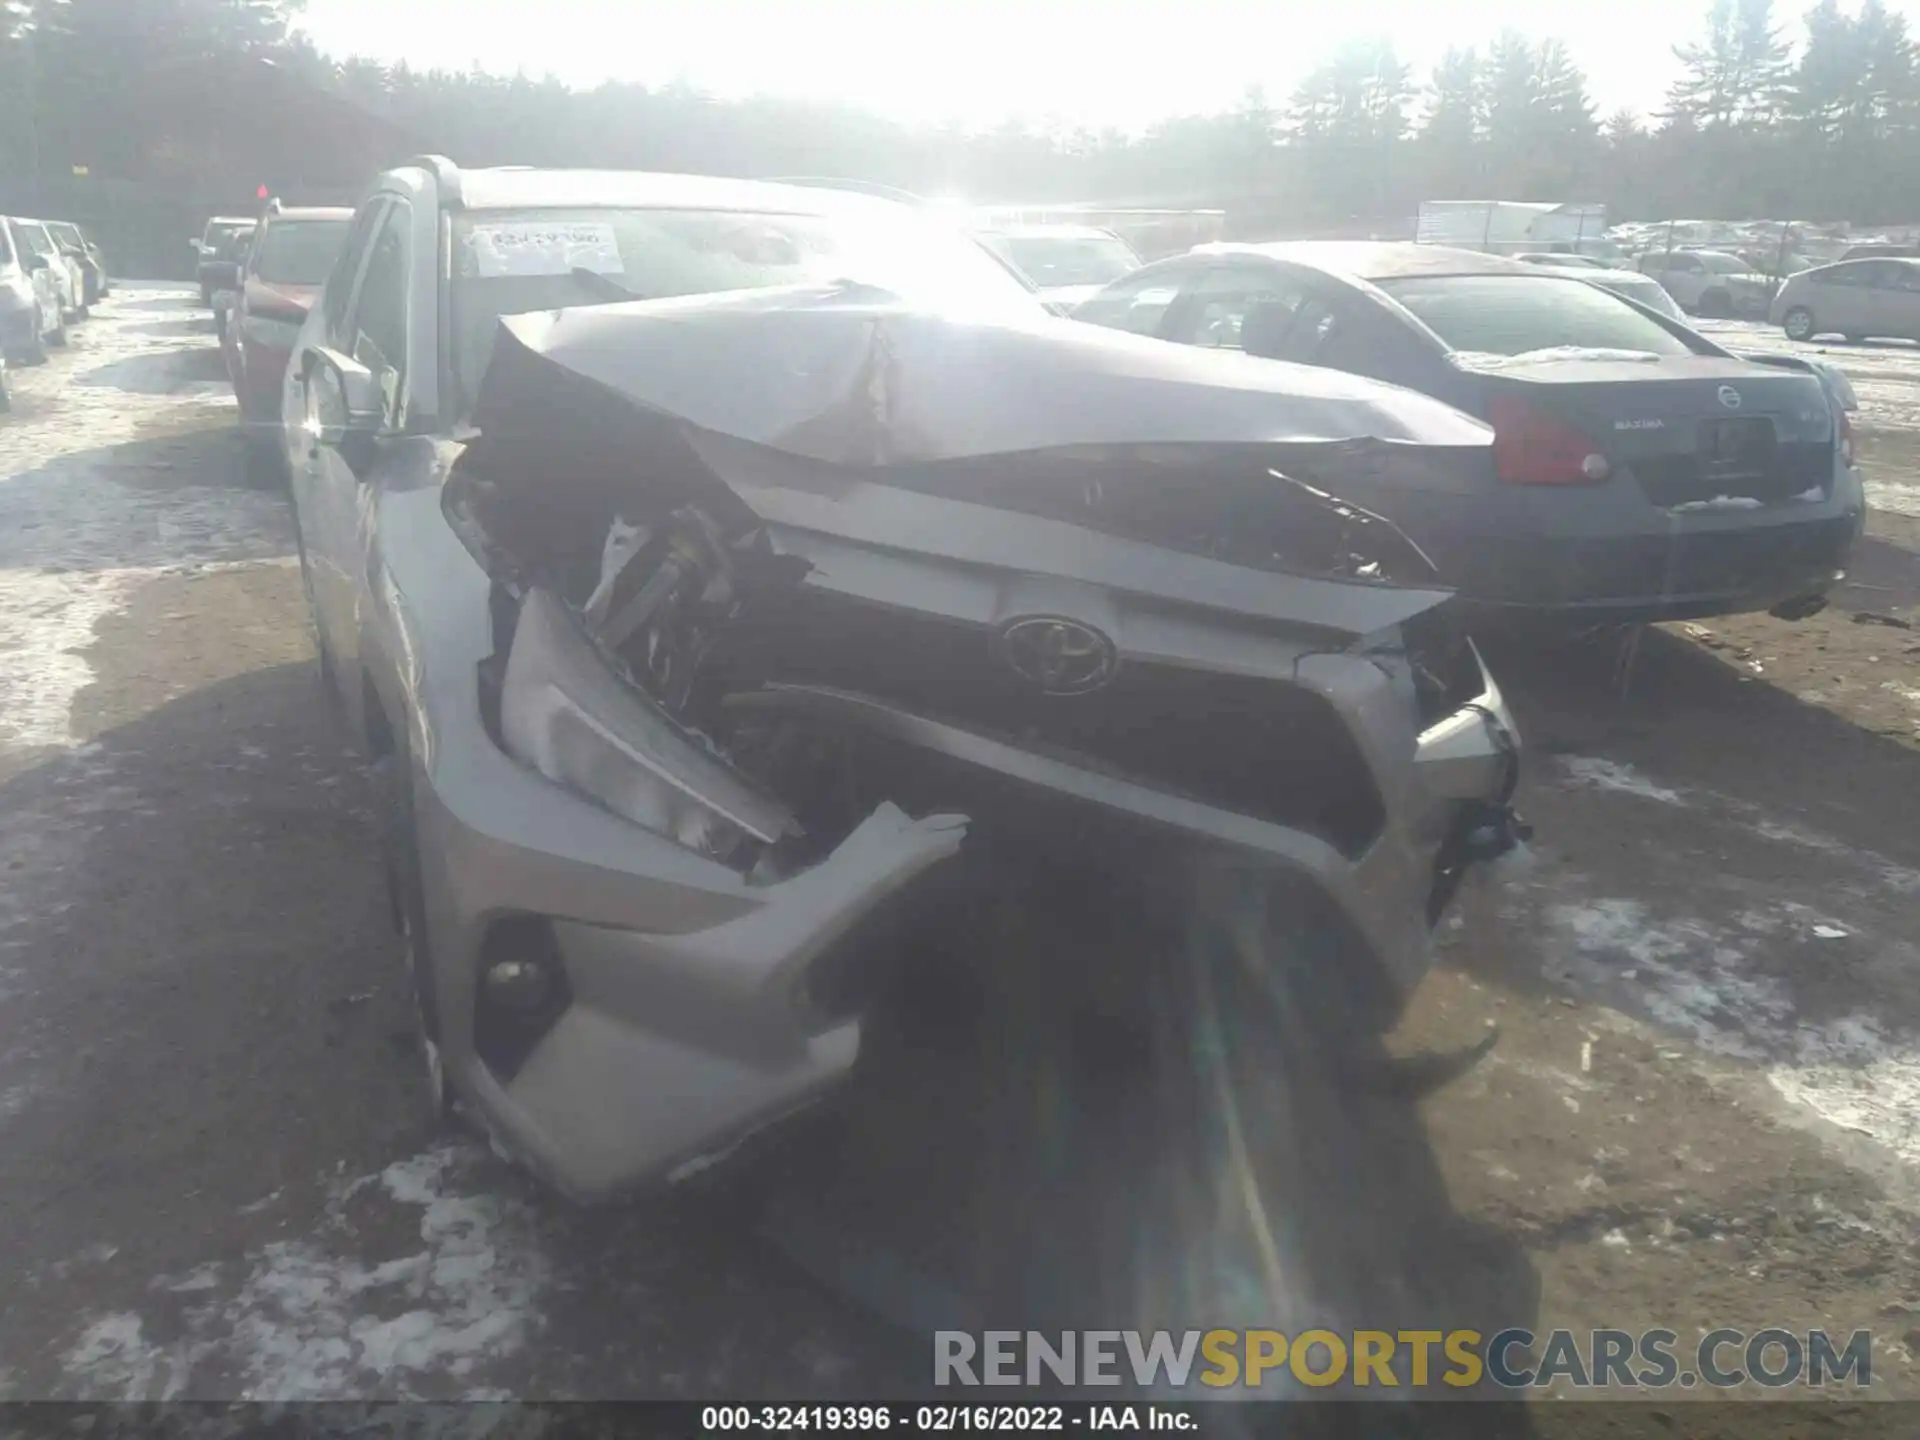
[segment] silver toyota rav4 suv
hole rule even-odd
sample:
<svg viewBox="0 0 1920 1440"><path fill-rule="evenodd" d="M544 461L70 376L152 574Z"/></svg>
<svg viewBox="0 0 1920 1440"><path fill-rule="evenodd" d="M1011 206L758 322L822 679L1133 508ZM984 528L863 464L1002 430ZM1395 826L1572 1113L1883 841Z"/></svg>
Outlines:
<svg viewBox="0 0 1920 1440"><path fill-rule="evenodd" d="M1349 1024L1384 1026L1427 969L1431 929L1474 864L1513 844L1517 739L1499 694L1418 552L1387 521L1340 502L1342 476L1487 463L1485 427L1430 399L1336 372L1236 360L1057 319L964 234L907 205L821 187L649 174L466 170L427 156L379 179L297 341L284 385L286 454L323 673L380 775L395 919L405 941L436 1098L567 1193L587 1199L690 1174L851 1080L864 1045L939 970L978 961L1024 966L1006 996L1091 995L1104 1012L1151 1011L1179 988L1184 932L1222 911ZM1069 920L1021 952L1019 925L1049 910Z"/></svg>

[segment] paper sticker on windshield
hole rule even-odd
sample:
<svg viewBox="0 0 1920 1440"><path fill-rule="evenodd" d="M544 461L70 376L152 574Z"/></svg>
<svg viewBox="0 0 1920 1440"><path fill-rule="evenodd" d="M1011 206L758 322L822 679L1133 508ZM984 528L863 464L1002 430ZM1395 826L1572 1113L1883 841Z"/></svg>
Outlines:
<svg viewBox="0 0 1920 1440"><path fill-rule="evenodd" d="M612 225L601 223L508 222L476 225L466 234L467 273L483 278L565 275L576 267L607 276L625 273Z"/></svg>

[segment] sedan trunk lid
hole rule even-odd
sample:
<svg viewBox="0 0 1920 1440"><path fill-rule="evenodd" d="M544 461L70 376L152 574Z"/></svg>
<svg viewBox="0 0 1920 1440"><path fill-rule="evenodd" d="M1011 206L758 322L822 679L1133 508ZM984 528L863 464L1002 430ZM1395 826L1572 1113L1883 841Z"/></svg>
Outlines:
<svg viewBox="0 0 1920 1440"><path fill-rule="evenodd" d="M1826 392L1815 376L1758 367L1742 360L1708 355L1664 356L1627 352L1564 350L1500 357L1455 354L1455 364L1481 377L1486 396L1509 395L1535 405L1589 437L1615 468L1628 470L1652 503L1665 507L1733 500L1766 504L1786 501L1831 484L1837 431Z"/></svg>

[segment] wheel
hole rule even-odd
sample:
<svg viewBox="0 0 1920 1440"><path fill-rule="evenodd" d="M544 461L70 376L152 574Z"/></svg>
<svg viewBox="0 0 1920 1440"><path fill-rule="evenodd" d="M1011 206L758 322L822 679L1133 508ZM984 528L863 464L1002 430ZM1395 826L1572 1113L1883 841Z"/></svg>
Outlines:
<svg viewBox="0 0 1920 1440"><path fill-rule="evenodd" d="M1803 305L1790 308L1783 318L1783 331L1789 339L1796 341L1810 341L1817 332L1815 317L1812 311Z"/></svg>
<svg viewBox="0 0 1920 1440"><path fill-rule="evenodd" d="M36 330L33 339L22 355L22 362L33 367L46 363L48 356L46 348L46 337L43 331Z"/></svg>
<svg viewBox="0 0 1920 1440"><path fill-rule="evenodd" d="M425 897L420 875L417 832L413 817L409 763L403 749L381 757L372 768L381 825L381 841L392 919L400 940L413 995L429 1101L435 1118L443 1124L455 1119L457 1108L442 1060L436 996L427 937Z"/></svg>
<svg viewBox="0 0 1920 1440"><path fill-rule="evenodd" d="M56 347L65 347L69 341L65 322L63 318L56 327L46 332L45 337L46 343Z"/></svg>
<svg viewBox="0 0 1920 1440"><path fill-rule="evenodd" d="M1697 308L1700 315L1705 318L1725 319L1731 317L1733 309L1731 295L1725 291L1716 290L1706 292L1701 298Z"/></svg>

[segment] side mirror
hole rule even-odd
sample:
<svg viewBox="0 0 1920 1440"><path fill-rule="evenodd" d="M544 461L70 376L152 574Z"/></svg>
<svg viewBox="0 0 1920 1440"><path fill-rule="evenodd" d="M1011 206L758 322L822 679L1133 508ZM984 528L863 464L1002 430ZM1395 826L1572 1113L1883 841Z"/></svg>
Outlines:
<svg viewBox="0 0 1920 1440"><path fill-rule="evenodd" d="M189 248L197 254L204 254L206 248L203 244L202 240L197 238L190 238L188 242Z"/></svg>
<svg viewBox="0 0 1920 1440"><path fill-rule="evenodd" d="M316 455L322 445L330 445L345 455L347 463L357 468L386 422L386 400L372 371L351 356L335 350L313 350L307 354L306 381L307 411L306 428Z"/></svg>

